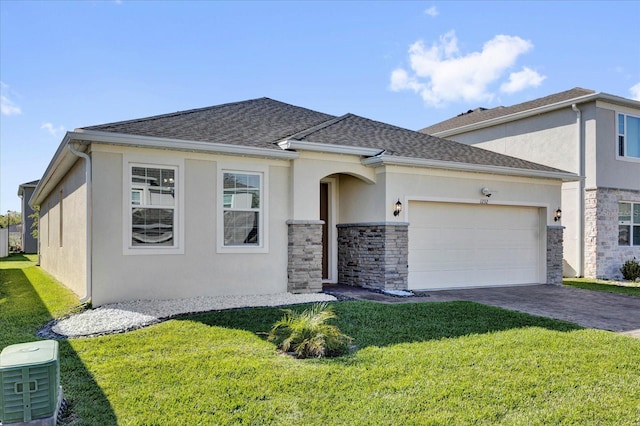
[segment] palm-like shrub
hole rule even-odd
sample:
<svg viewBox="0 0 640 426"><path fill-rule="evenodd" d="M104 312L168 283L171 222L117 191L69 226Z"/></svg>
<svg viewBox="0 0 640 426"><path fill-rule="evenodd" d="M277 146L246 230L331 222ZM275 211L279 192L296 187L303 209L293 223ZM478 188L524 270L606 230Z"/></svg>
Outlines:
<svg viewBox="0 0 640 426"><path fill-rule="evenodd" d="M300 313L295 312L289 308L282 311L286 314L274 324L268 336L268 340L274 342L281 351L294 353L297 358L326 357L339 356L348 352L351 338L341 332L336 326L328 323L329 320L336 318L335 312L325 303L316 304Z"/></svg>

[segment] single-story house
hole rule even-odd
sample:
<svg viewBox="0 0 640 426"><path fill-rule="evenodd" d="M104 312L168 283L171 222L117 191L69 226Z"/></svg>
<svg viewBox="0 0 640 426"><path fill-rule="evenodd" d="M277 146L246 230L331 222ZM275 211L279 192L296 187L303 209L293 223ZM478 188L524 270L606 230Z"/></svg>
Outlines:
<svg viewBox="0 0 640 426"><path fill-rule="evenodd" d="M564 235L564 275L569 277L584 276L592 278L621 279L620 268L625 261L640 257L640 101L580 88L569 90L511 106L487 109L479 108L425 128L421 132L475 146L573 172L586 178L582 180L565 182L562 189L562 217L560 223L566 227Z"/></svg>
<svg viewBox="0 0 640 426"><path fill-rule="evenodd" d="M352 115L335 116L263 98L83 128L67 132L31 198L31 204L40 207L40 266L96 306L120 300L321 291L324 281L380 289L431 289L561 282L562 229L553 219L561 202L561 183L579 179L576 174Z"/></svg>
<svg viewBox="0 0 640 426"><path fill-rule="evenodd" d="M32 232L34 229L34 211L28 203L38 183L38 180L36 180L19 185L18 195L21 199L21 208L22 222L23 226L21 231L22 251L28 254L33 254L38 252L38 242L37 238L33 236Z"/></svg>

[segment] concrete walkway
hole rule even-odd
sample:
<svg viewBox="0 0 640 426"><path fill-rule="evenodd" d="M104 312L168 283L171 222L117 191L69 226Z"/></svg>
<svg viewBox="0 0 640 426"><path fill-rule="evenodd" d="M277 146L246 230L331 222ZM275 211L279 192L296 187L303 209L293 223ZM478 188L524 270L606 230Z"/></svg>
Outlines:
<svg viewBox="0 0 640 426"><path fill-rule="evenodd" d="M454 301L471 301L535 315L567 321L589 328L614 331L640 338L640 297L630 296L586 290L567 286L545 285L534 285L417 292L413 297L400 297L383 294L361 288L339 285L327 285L323 290L340 298L375 301L382 303L431 302Z"/></svg>

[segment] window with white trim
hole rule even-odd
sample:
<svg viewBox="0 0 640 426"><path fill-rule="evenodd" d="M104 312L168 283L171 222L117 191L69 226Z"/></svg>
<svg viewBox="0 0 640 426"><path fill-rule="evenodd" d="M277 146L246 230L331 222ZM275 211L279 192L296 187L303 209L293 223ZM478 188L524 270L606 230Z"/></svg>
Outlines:
<svg viewBox="0 0 640 426"><path fill-rule="evenodd" d="M172 248L177 247L176 230L177 226L176 219L177 204L176 199L176 179L177 171L176 167L136 164L130 164L130 194L129 201L130 219L129 248L167 247Z"/></svg>
<svg viewBox="0 0 640 426"><path fill-rule="evenodd" d="M619 230L619 239L618 241L620 246L640 246L640 203L623 202L619 202L618 206L619 208L618 214Z"/></svg>
<svg viewBox="0 0 640 426"><path fill-rule="evenodd" d="M234 172L223 172L223 192L222 196L223 216L223 246L227 247L250 246L262 246L262 231L261 227L262 215L262 173Z"/></svg>
<svg viewBox="0 0 640 426"><path fill-rule="evenodd" d="M619 113L618 116L617 130L618 140L618 156L623 157L627 157L640 158L640 117Z"/></svg>

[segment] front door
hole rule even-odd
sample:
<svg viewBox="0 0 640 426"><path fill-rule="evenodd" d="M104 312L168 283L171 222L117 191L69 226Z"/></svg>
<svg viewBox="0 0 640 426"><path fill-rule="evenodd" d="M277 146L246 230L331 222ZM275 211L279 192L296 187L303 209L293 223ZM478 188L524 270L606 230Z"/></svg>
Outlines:
<svg viewBox="0 0 640 426"><path fill-rule="evenodd" d="M320 183L320 220L324 221L322 228L322 280L329 280L329 202L329 183Z"/></svg>

